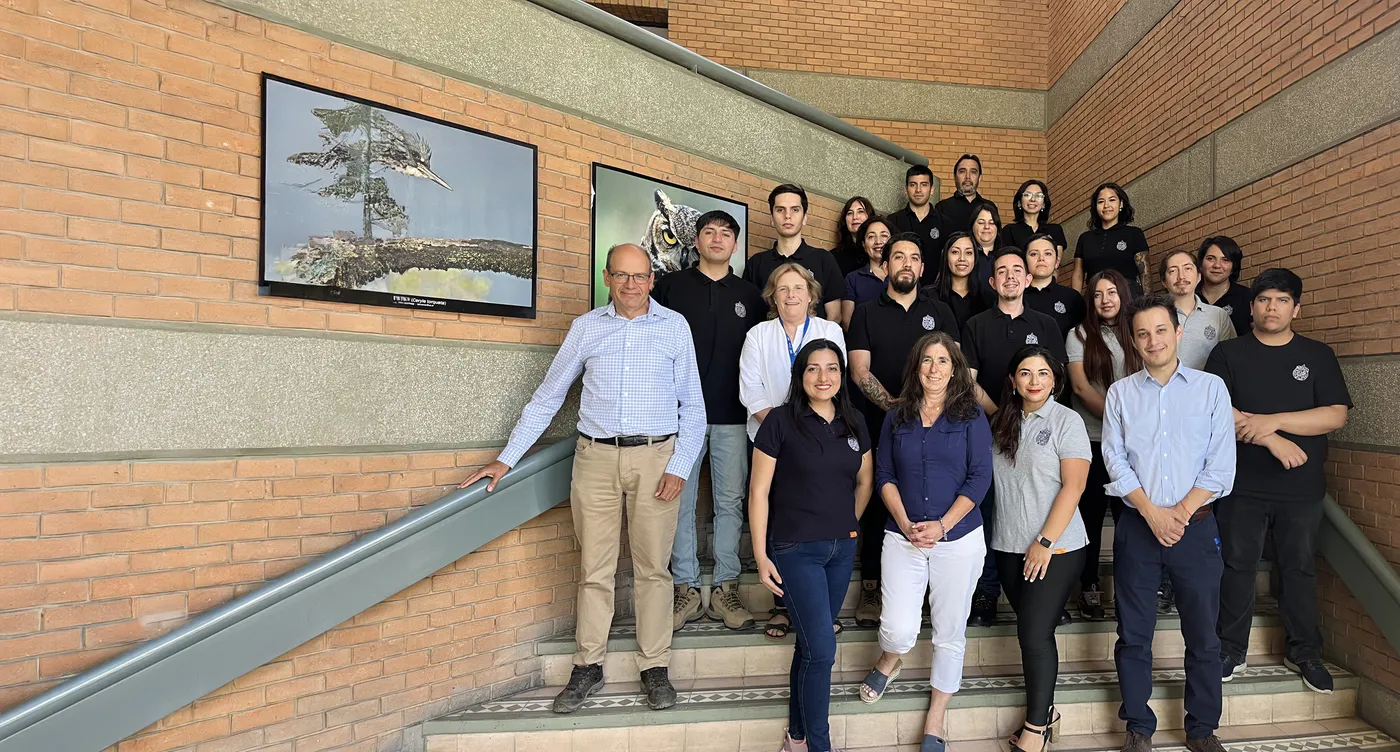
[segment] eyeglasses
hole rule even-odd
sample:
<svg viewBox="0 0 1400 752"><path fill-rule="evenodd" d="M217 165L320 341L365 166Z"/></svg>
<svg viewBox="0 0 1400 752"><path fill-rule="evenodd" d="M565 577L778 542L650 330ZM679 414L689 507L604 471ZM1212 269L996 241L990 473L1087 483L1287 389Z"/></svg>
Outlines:
<svg viewBox="0 0 1400 752"><path fill-rule="evenodd" d="M1022 198L1026 200L1042 200L1046 197L1044 193L1036 192L1029 192L1029 191L1022 194Z"/></svg>
<svg viewBox="0 0 1400 752"><path fill-rule="evenodd" d="M651 277L651 272L645 273L631 274L623 272L616 272L608 271L606 272L615 283L620 285L624 284L629 280L639 285L645 284Z"/></svg>

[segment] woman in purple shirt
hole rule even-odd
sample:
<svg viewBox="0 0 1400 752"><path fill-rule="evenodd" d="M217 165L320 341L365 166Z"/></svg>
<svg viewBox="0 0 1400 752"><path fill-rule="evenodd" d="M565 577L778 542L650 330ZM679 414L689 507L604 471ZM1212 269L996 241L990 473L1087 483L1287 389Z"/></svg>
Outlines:
<svg viewBox="0 0 1400 752"><path fill-rule="evenodd" d="M922 600L927 592L931 615L934 658L931 673L932 696L920 752L942 752L946 748L944 720L951 696L960 689L972 592L981 573L986 552L979 506L992 482L992 439L989 424L974 397L974 381L958 345L944 332L932 332L918 340L906 365L899 405L886 416L877 450L875 487L890 513L881 559L883 607L879 637L882 654L860 688L862 701L877 702L903 666L901 657L912 649L920 632Z"/></svg>

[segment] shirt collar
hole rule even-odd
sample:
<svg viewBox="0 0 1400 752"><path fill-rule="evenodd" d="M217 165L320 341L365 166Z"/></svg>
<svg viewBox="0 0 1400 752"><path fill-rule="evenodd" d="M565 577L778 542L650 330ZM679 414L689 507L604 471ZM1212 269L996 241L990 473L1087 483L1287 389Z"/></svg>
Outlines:
<svg viewBox="0 0 1400 752"><path fill-rule="evenodd" d="M882 279L871 270L867 260L867 263L856 270L856 273L876 280L883 284L886 280Z"/></svg>
<svg viewBox="0 0 1400 752"><path fill-rule="evenodd" d="M662 318L665 309L648 296L648 307L647 311L637 318ZM621 320L625 320L617 313L614 302L610 300L604 312L604 315Z"/></svg>
<svg viewBox="0 0 1400 752"><path fill-rule="evenodd" d="M1169 380L1168 385L1179 378L1189 384L1193 379L1187 375L1188 369L1181 362L1178 357L1176 370L1173 375ZM1140 372L1139 379L1139 386L1146 386L1150 384L1161 386L1155 379L1146 367Z"/></svg>
<svg viewBox="0 0 1400 752"><path fill-rule="evenodd" d="M810 251L816 248L808 244L804 237L799 246L791 256L784 256L777 250L777 242L775 241L771 249L780 259L796 260L802 257Z"/></svg>
<svg viewBox="0 0 1400 752"><path fill-rule="evenodd" d="M1037 410L1027 414L1027 417L1048 418L1051 411L1053 411L1057 403L1054 398L1051 398Z"/></svg>
<svg viewBox="0 0 1400 752"><path fill-rule="evenodd" d="M728 286L731 279L737 278L733 273L732 266L728 267L728 274L719 280L714 280L700 270L697 265L688 268L687 270L694 279L702 283L714 283Z"/></svg>

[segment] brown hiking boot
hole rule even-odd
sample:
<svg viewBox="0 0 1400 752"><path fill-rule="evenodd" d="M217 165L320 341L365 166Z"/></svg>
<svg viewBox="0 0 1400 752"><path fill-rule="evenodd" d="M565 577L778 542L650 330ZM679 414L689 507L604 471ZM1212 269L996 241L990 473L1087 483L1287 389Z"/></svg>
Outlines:
<svg viewBox="0 0 1400 752"><path fill-rule="evenodd" d="M1185 743L1186 748L1191 752L1225 752L1225 749L1216 735L1212 734L1208 736L1200 738L1188 738Z"/></svg>
<svg viewBox="0 0 1400 752"><path fill-rule="evenodd" d="M855 612L855 621L857 626L867 628L875 627L879 625L882 606L880 588L878 581L863 581L858 603Z"/></svg>
<svg viewBox="0 0 1400 752"><path fill-rule="evenodd" d="M1127 731L1125 742L1121 749L1121 752L1151 752L1152 748L1151 737L1135 732Z"/></svg>
<svg viewBox="0 0 1400 752"><path fill-rule="evenodd" d="M723 584L711 591L710 604L705 614L712 619L723 622L726 627L734 630L745 629L753 627L755 622L753 615L744 606L740 598L737 581L731 581Z"/></svg>
<svg viewBox="0 0 1400 752"><path fill-rule="evenodd" d="M686 623L698 620L702 617L702 599L698 589L685 585L676 585L673 603L673 631L681 629Z"/></svg>

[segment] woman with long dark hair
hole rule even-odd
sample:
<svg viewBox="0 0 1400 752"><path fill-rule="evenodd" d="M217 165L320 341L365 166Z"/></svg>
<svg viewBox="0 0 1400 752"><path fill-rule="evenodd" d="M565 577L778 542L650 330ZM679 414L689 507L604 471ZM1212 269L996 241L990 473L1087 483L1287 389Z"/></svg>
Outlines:
<svg viewBox="0 0 1400 752"><path fill-rule="evenodd" d="M856 306L879 297L886 287L886 272L882 260L883 250L892 238L893 229L884 218L872 216L861 225L856 234L856 240L865 255L865 264L846 275L846 291L841 302L841 326L848 329Z"/></svg>
<svg viewBox="0 0 1400 752"><path fill-rule="evenodd" d="M947 305L952 311L961 332L968 319L992 306L996 300L987 279L977 280L975 272L977 264L975 242L969 232L956 232L949 235L943 246L932 288L936 297Z"/></svg>
<svg viewBox="0 0 1400 752"><path fill-rule="evenodd" d="M1054 399L1065 386L1065 368L1048 348L1039 344L1021 347L1010 360L999 409L991 421L994 450L992 461L997 506L991 543L1002 587L1016 615L1026 694L1025 724L1012 740L1013 752L1041 752L1053 738L1056 715L1052 707L1059 659L1055 638L1056 627L1088 551L1087 533L1077 508L1090 467L1090 443L1081 417Z"/></svg>
<svg viewBox="0 0 1400 752"><path fill-rule="evenodd" d="M1106 394L1111 384L1142 368L1140 357L1133 346L1131 329L1132 307L1128 281L1116 270L1107 270L1092 276L1085 294L1086 319L1067 336L1068 373L1073 392L1071 403L1084 422L1090 440L1092 457L1086 489L1080 500L1079 510L1087 530L1090 555L1085 561L1080 577L1079 612L1084 619L1103 620L1105 615L1100 586L1098 553L1102 543L1104 514L1111 507L1115 521L1121 510L1121 501L1107 496L1103 490L1109 479L1101 448L1102 423Z"/></svg>
<svg viewBox="0 0 1400 752"><path fill-rule="evenodd" d="M1013 196L1012 204L1014 215L1013 222L1002 227L999 237L999 246L1009 245L1026 250L1031 237L1038 234L1049 234L1054 241L1058 254L1062 256L1066 248L1066 238L1060 225L1049 222L1051 207L1051 197L1047 186L1043 181L1032 179L1024 182Z"/></svg>
<svg viewBox="0 0 1400 752"><path fill-rule="evenodd" d="M759 582L785 602L797 637L790 673L789 724L782 749L830 752L829 713L831 678L837 643L831 627L844 599L853 569L859 518L869 501L874 480L869 438L863 420L848 401L843 350L836 342L819 338L804 345L793 361L787 402L768 413L753 442L749 519Z"/></svg>
<svg viewBox="0 0 1400 752"><path fill-rule="evenodd" d="M842 209L838 226L836 246L831 250L843 278L866 264L866 254L857 237L858 229L869 219L878 215L870 200L861 196L854 196L846 201Z"/></svg>
<svg viewBox="0 0 1400 752"><path fill-rule="evenodd" d="M993 254L1000 247L998 241L1001 228L1001 221L998 208L994 203L984 200L974 202L971 212L971 223L969 228L974 244L976 264L973 275L985 286L990 286L993 267Z"/></svg>
<svg viewBox="0 0 1400 752"><path fill-rule="evenodd" d="M1142 295L1149 249L1145 235L1141 229L1131 224L1134 218L1134 210L1126 192L1118 184L1107 182L1095 189L1090 205L1089 231L1080 235L1077 241L1073 265L1073 288L1083 295L1085 280L1102 271L1110 269L1117 271L1127 279L1133 299Z"/></svg>
<svg viewBox="0 0 1400 752"><path fill-rule="evenodd" d="M945 747L945 718L949 700L960 689L972 593L983 568L986 549L979 506L991 483L991 434L985 416L975 398L975 382L957 343L944 332L934 332L919 338L906 363L900 400L886 416L878 446L876 485L890 515L881 554L883 607L878 637L882 653L859 689L863 702L878 702L902 668L902 656L912 650L920 633L922 602L927 595L935 654L930 674L931 696L921 747L922 752L942 752Z"/></svg>

